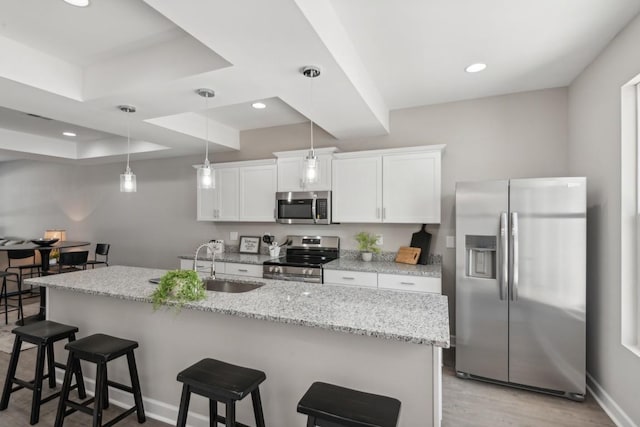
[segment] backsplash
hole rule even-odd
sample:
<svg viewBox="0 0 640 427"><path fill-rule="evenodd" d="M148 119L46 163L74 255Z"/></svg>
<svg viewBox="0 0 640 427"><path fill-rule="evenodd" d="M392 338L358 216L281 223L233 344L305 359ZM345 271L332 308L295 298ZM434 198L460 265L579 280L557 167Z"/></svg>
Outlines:
<svg viewBox="0 0 640 427"><path fill-rule="evenodd" d="M385 262L392 262L396 259L397 251L383 251L379 254L373 254L372 261ZM346 259L361 259L361 251L349 249L340 249L340 257ZM428 258L427 264L436 265L442 264L442 254L430 254ZM228 253L239 253L239 245L231 245L225 244L225 251ZM269 255L268 245L264 244L260 246L260 254L265 255ZM286 245L281 248L280 256L284 256L286 253Z"/></svg>

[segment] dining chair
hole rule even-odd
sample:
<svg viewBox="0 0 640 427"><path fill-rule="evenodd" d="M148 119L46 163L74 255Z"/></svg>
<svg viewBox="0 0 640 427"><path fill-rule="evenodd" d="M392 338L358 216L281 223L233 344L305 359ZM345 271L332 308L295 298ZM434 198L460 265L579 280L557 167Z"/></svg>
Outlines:
<svg viewBox="0 0 640 427"><path fill-rule="evenodd" d="M89 251L76 251L72 252L61 252L58 262L58 268L57 273L65 273L77 271L86 270L88 258Z"/></svg>
<svg viewBox="0 0 640 427"><path fill-rule="evenodd" d="M13 250L7 251L8 265L5 269L5 272L16 271L18 274L16 284L21 291L22 292L29 292L33 293L33 289L32 287L28 290L22 289L23 278L37 277L41 275L41 263L35 263L35 251L31 249L26 249L24 250ZM8 279L9 281L13 281L13 279Z"/></svg>
<svg viewBox="0 0 640 427"><path fill-rule="evenodd" d="M40 275L41 264L35 262L35 251L32 249L27 249L23 250L13 250L7 251L8 262L8 266L4 271L16 270L18 271L20 280L21 282L23 277L33 277L35 274ZM28 262L24 263L25 259Z"/></svg>
<svg viewBox="0 0 640 427"><path fill-rule="evenodd" d="M92 269L95 268L95 265L102 264L108 265L108 257L110 246L110 244L103 243L99 243L96 245L94 259L87 261L87 265L90 265ZM98 256L104 257L100 261L98 258Z"/></svg>

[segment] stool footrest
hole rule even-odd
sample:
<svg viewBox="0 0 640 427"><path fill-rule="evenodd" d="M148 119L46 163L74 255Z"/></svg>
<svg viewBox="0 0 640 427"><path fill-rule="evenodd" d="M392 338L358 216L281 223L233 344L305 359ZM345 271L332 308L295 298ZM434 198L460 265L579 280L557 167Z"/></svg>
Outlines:
<svg viewBox="0 0 640 427"><path fill-rule="evenodd" d="M133 393L133 388L130 386L108 380L107 383L108 385L126 392Z"/></svg>
<svg viewBox="0 0 640 427"><path fill-rule="evenodd" d="M87 414L92 415L94 409L86 407L95 401L95 397L91 397L85 401L80 403L68 399L65 403L66 406L71 406L69 407L73 408L65 411L65 416L69 415L77 411L80 411Z"/></svg>
<svg viewBox="0 0 640 427"><path fill-rule="evenodd" d="M225 417L221 415L217 415L216 418L216 420L217 422L226 426L226 419ZM250 426L236 421L235 423L236 427L252 427Z"/></svg>
<svg viewBox="0 0 640 427"><path fill-rule="evenodd" d="M108 422L102 425L102 427L109 427L124 419L125 418L136 411L136 407L134 406L117 416Z"/></svg>
<svg viewBox="0 0 640 427"><path fill-rule="evenodd" d="M13 387L10 389L10 393L12 393L16 391L20 390L24 388L26 388L26 387L22 385L17 385L19 386Z"/></svg>
<svg viewBox="0 0 640 427"><path fill-rule="evenodd" d="M41 404L47 403L48 402L60 396L61 392L62 391L58 391L46 397L41 399ZM78 388L78 385L76 384L72 386L71 386L70 390L73 390Z"/></svg>
<svg viewBox="0 0 640 427"><path fill-rule="evenodd" d="M33 390L35 380L27 381L17 378L15 378L10 381L13 381L11 382L19 385L20 386L16 388L11 390L11 392L12 392L25 388L32 390Z"/></svg>

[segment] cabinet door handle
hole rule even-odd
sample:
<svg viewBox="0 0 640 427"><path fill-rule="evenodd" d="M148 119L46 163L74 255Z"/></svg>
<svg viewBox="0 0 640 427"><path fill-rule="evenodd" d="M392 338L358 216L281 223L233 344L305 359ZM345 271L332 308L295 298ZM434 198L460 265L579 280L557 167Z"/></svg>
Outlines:
<svg viewBox="0 0 640 427"><path fill-rule="evenodd" d="M382 219L384 220L386 217L386 208L383 207L382 214Z"/></svg>
<svg viewBox="0 0 640 427"><path fill-rule="evenodd" d="M380 217L380 208L376 208L376 218L379 219Z"/></svg>
<svg viewBox="0 0 640 427"><path fill-rule="evenodd" d="M411 282L400 282L400 284L405 285L415 285L415 283Z"/></svg>

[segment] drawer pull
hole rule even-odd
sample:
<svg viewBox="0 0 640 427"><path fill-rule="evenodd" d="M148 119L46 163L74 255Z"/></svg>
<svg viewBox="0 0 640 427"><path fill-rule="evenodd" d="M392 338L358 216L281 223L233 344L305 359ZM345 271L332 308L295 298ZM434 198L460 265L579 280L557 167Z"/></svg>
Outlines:
<svg viewBox="0 0 640 427"><path fill-rule="evenodd" d="M342 279L349 280L355 280L355 278L353 277L342 277Z"/></svg>
<svg viewBox="0 0 640 427"><path fill-rule="evenodd" d="M246 269L238 269L239 272L248 272L248 270Z"/></svg>
<svg viewBox="0 0 640 427"><path fill-rule="evenodd" d="M415 283L411 282L400 282L400 284L405 285L415 285Z"/></svg>

